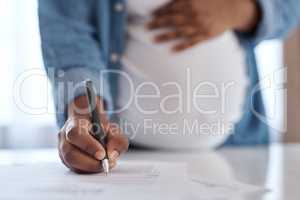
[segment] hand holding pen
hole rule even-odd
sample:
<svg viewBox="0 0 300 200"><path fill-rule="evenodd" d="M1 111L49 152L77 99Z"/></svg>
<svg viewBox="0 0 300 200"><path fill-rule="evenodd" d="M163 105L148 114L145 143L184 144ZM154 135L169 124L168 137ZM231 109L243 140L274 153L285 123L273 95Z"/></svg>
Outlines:
<svg viewBox="0 0 300 200"><path fill-rule="evenodd" d="M121 154L127 151L128 147L128 141L118 126L115 124L110 123L104 111L103 101L98 96L95 101L97 111L99 116L100 122L106 137L106 146L103 146L93 135L93 126L91 116L89 110L89 104L87 96L83 95L76 98L68 107L68 118L59 134L59 146L58 144L59 155L63 163L71 170L80 173L95 173L104 172L102 160L108 157L109 165L109 169L115 167L118 159ZM87 110L87 112L82 113L82 110Z"/></svg>

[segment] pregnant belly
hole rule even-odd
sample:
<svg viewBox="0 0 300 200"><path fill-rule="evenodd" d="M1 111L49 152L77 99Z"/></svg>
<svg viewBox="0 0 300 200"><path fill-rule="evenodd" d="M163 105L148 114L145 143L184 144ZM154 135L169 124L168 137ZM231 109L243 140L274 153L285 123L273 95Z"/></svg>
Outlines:
<svg viewBox="0 0 300 200"><path fill-rule="evenodd" d="M124 75L120 79L120 92L118 104L121 109L120 117L126 125L124 130L130 134L133 141L146 146L164 148L191 148L216 146L224 141L232 130L235 124L241 117L247 83L245 56L243 51L233 33L229 32L213 40L198 45L181 53L171 53L170 48L171 44L156 45L152 42L153 34L139 27L131 28L131 36L123 60Z"/></svg>

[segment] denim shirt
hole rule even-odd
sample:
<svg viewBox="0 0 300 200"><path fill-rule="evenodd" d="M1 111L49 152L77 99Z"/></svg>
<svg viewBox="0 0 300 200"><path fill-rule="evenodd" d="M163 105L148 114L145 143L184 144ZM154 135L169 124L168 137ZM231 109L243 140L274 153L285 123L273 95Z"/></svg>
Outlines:
<svg viewBox="0 0 300 200"><path fill-rule="evenodd" d="M119 59L124 50L126 40L125 36L126 30L126 2L123 0L39 0L39 20L44 64L49 78L52 84L56 110L57 122L59 127L62 127L67 117L66 107L74 98L85 93L81 83L88 78L92 80L95 84L98 95L104 99L109 114L112 114L115 107L115 103L118 93L118 77L116 73L102 73L106 71L114 72L122 68ZM265 113L261 92L257 90L253 93L254 88L256 88L259 81L257 67L254 52L254 47L261 41L267 39L285 36L289 29L297 25L300 18L299 14L300 6L299 0L258 0L258 4L262 12L262 16L257 28L252 34L236 33L243 48L245 49L246 55L247 70L250 81L248 92L243 109L244 113L242 118L235 126L235 130L226 141L224 145L250 145L269 144L269 139L268 126L260 119Z"/></svg>

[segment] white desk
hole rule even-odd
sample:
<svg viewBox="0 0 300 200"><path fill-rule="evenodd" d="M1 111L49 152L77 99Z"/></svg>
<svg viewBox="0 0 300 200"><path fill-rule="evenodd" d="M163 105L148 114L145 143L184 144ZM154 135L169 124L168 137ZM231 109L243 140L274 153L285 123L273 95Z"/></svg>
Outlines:
<svg viewBox="0 0 300 200"><path fill-rule="evenodd" d="M236 181L261 187L266 189L266 192L254 194L250 196L245 196L238 199L249 199L253 200L257 199L270 200L298 200L300 196L299 182L300 178L300 145L288 145L284 146L276 145L272 145L269 149L261 147L249 148L234 148L223 149L216 152L172 152L164 152L136 151L130 152L123 156L122 160L131 161L148 161L152 162L157 161L172 163L187 163L187 174L197 174L215 181ZM32 165L44 163L60 163L55 149L48 149L46 150L36 150L32 151L26 150L9 151L5 150L0 151L0 171L6 170L8 166L22 165L27 163ZM0 188L0 200L2 196L14 198L14 194L8 194L8 192ZM34 192L24 194L25 199L30 199ZM0 185L10 180L5 180L0 177ZM113 195L110 200L118 199L118 193L115 199ZM101 194L94 199L102 199ZM130 185L124 188L132 189ZM85 199L84 194L79 199ZM172 183L168 186L172 189ZM175 194L179 190L174 190ZM47 193L44 198L47 199ZM181 199L189 199L187 198L178 198ZM194 199L191 195L190 199Z"/></svg>

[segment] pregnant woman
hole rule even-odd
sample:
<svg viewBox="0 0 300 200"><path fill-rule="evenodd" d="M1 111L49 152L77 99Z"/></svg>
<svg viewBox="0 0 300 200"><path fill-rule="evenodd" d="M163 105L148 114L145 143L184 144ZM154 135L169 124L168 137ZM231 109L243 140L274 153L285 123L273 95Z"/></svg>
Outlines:
<svg viewBox="0 0 300 200"><path fill-rule="evenodd" d="M130 134L132 142L143 146L163 148L189 148L214 147L221 144L232 133L234 125L241 117L247 83L245 53L234 34L230 31L207 41L188 46L186 50L182 51L181 37L179 36L172 41L172 35L176 36L176 26L172 27L172 19L168 19L171 16L182 17L182 24L179 28L186 26L192 36L197 34L198 28L188 25L184 25L184 21L189 22L193 20L192 15L185 16L179 14L185 7L192 6L185 2L169 4L173 11L160 11L157 21L151 21L153 13L168 3L166 0L155 0L149 1L129 0L127 5L129 18L127 29L128 37L124 55L121 60L123 72L129 76L120 76L119 88L120 94L117 100L119 108L123 110L120 116L124 131ZM162 28L156 32L147 30L147 24L152 28ZM153 39L160 41L170 39L170 42L159 44ZM160 20L165 15L167 19L164 26Z"/></svg>
<svg viewBox="0 0 300 200"><path fill-rule="evenodd" d="M103 126L107 134L107 149L111 167L115 167L118 157L128 149L128 141L122 132L126 133L132 143L147 147L169 149L211 148L222 145L263 144L268 143L268 132L266 126L258 120L257 114L263 115L264 111L260 92L250 93L259 81L253 51L255 34L260 31L261 9L264 5L254 0L154 0L150 1L142 0L91 0L87 1L57 0L42 1L38 2L43 55L45 66L53 87L58 125L61 129L59 135L59 154L64 164L73 171L88 172L102 172L99 162L104 156L104 149L89 133L91 125L89 115L84 111L88 107L84 88L81 83L88 78L94 82L98 96L97 106Z"/></svg>

